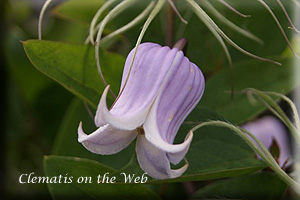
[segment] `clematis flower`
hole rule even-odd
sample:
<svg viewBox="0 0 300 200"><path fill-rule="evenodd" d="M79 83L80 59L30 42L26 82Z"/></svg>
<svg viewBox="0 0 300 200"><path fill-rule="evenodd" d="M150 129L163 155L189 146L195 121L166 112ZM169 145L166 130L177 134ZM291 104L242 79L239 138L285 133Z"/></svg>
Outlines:
<svg viewBox="0 0 300 200"><path fill-rule="evenodd" d="M78 130L78 141L88 150L94 153L104 155L114 154L120 151L126 147L137 137L136 148L137 159L142 169L152 177L158 179L172 178L181 176L186 170L188 166L187 162L183 167L176 169L171 169L170 163L177 164L183 159L189 148L193 135L192 131L187 135L183 143L179 144L173 144L175 137L180 126L187 116L198 103L202 96L205 84L203 75L200 69L186 57L182 51L175 47L172 49L152 43L143 43L139 47L127 82L123 90L110 110L107 108L106 99L109 88L109 86L105 89L99 103L95 118L95 123L98 129L89 135L85 134L80 123ZM123 88L131 63L134 53L134 48L128 56L124 68L121 86Z"/></svg>
<svg viewBox="0 0 300 200"><path fill-rule="evenodd" d="M270 116L266 116L262 118L252 122L250 122L242 126L245 129L250 132L268 149L270 149L274 143L274 142L278 145L279 151L278 162L281 167L288 166L291 164L291 153L291 149L289 143L288 135L286 130L282 123L277 119L274 117Z"/></svg>

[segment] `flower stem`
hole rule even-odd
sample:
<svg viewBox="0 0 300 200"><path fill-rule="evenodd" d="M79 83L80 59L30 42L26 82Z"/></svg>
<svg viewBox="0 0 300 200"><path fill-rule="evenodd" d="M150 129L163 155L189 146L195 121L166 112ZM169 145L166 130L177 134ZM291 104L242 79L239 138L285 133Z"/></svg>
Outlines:
<svg viewBox="0 0 300 200"><path fill-rule="evenodd" d="M46 10L51 2L53 0L47 0L43 6L39 16L38 27L38 39L41 40L42 40L42 24L44 15L46 11Z"/></svg>
<svg viewBox="0 0 300 200"><path fill-rule="evenodd" d="M169 4L167 4L166 22L165 29L165 42L167 46L171 47L173 46L174 36L174 16L175 14L173 9L171 5ZM176 4L176 0L173 0L173 3Z"/></svg>
<svg viewBox="0 0 300 200"><path fill-rule="evenodd" d="M181 50L185 53L187 45L187 39L186 38L182 38L178 40L173 47L174 48L178 48L178 50Z"/></svg>
<svg viewBox="0 0 300 200"><path fill-rule="evenodd" d="M288 185L292 187L296 192L300 190L300 184L298 183L289 176L282 170L273 157L267 149L254 135L247 131L231 124L226 122L220 121L208 121L210 122L205 122L198 125L191 130L192 132L195 131L200 128L206 126L215 126L224 127L228 128L232 130L240 136L254 151L258 153L263 160L278 176L278 177ZM257 145L257 147L254 143L250 138L254 140Z"/></svg>

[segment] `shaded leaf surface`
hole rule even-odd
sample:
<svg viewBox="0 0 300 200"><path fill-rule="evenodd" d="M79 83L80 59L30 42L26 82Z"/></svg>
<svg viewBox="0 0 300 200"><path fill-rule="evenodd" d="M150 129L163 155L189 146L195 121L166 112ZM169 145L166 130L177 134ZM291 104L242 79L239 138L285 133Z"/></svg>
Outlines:
<svg viewBox="0 0 300 200"><path fill-rule="evenodd" d="M68 44L59 42L29 40L23 43L28 57L34 66L40 71L62 85L74 94L90 104L96 109L97 104L104 89L104 85L101 80L97 72L94 53L94 49L93 46ZM111 84L111 88L116 93L119 89L120 81L123 68L125 61L124 57L120 56L121 55L101 51L100 54L101 63L103 67L103 73L106 78L107 82Z"/></svg>
<svg viewBox="0 0 300 200"><path fill-rule="evenodd" d="M224 180L218 181L208 185L200 189L194 194L192 199L234 199L257 200L279 200L281 199L286 188L286 184L279 179L276 174L266 172L260 173Z"/></svg>
<svg viewBox="0 0 300 200"><path fill-rule="evenodd" d="M253 60L239 63L234 66L234 75L235 79L234 82L236 91L240 91L246 88L255 88L264 91L271 91L285 94L292 90L295 86L299 84L299 80L294 82L293 77L293 70L294 72L293 61L291 58L277 58L282 64L282 66L277 66L273 64ZM207 107L222 115L228 120L234 123L239 124L246 122L248 120L252 119L266 109L261 103L254 105L250 104L248 97L244 94L236 93L232 101L230 95L231 86L230 69L224 69L213 76L207 81L204 95L199 105Z"/></svg>
<svg viewBox="0 0 300 200"><path fill-rule="evenodd" d="M68 1L64 2L58 6L54 9L53 13L58 16L66 19L79 21L79 22L88 24L96 13L97 11L105 2L104 0L83 0L85 1L79 0L70 0L72 1Z"/></svg>
<svg viewBox="0 0 300 200"><path fill-rule="evenodd" d="M101 184L97 183L97 176L101 174L101 178L106 172L110 176L115 170L106 166L102 165L97 162L85 159L79 158L70 157L52 156L47 156L44 160L44 165L46 176L51 177L57 177L60 175L70 177L72 177L72 183L49 183L48 187L51 194L54 199L67 199L71 198L82 199L97 199L101 198L120 199L135 199L139 198L148 199L159 199L158 195L148 189L144 186L135 184L131 185L109 184L105 183ZM77 181L79 177L88 177L87 183L78 183ZM89 181L91 176L91 184Z"/></svg>

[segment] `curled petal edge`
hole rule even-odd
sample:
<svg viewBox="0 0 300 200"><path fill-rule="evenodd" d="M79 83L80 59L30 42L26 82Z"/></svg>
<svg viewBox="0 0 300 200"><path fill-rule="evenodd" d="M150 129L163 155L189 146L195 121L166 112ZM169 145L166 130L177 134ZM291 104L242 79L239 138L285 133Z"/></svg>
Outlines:
<svg viewBox="0 0 300 200"><path fill-rule="evenodd" d="M156 147L151 143L142 135L137 137L137 141L136 148L137 158L141 168L148 174L152 177L156 179L161 179L176 178L181 176L187 169L189 165L186 161L185 165L178 169L171 169L169 160L165 152L161 150Z"/></svg>
<svg viewBox="0 0 300 200"><path fill-rule="evenodd" d="M110 86L108 85L105 89L100 100L97 110L95 118L95 123L98 127L102 126L106 124L110 124L118 129L125 130L133 130L135 129L143 124L146 118L149 111L149 109L146 109L141 111L137 113L130 113L130 115L126 116L118 116L111 114L107 107L107 105L106 100L108 91Z"/></svg>
<svg viewBox="0 0 300 200"><path fill-rule="evenodd" d="M135 139L137 135L136 131L129 131L116 129L116 128L108 124L99 128L95 131L92 133L88 135L85 134L82 128L82 122L80 122L78 129L78 142L82 143L83 146L88 150L96 154L107 155L109 155L114 154L119 152L125 148Z"/></svg>
<svg viewBox="0 0 300 200"><path fill-rule="evenodd" d="M157 98L152 106L143 126L144 127L145 135L148 141L158 148L166 152L171 154L171 158L173 154L177 156L183 152L187 152L187 150L188 150L193 137L193 132L191 131L188 133L183 143L179 144L170 144L167 142L162 138L157 125L157 115L156 115L158 104L158 98ZM176 158L172 159L172 160L177 161L180 159ZM184 154L180 160L182 160L182 159L185 154Z"/></svg>

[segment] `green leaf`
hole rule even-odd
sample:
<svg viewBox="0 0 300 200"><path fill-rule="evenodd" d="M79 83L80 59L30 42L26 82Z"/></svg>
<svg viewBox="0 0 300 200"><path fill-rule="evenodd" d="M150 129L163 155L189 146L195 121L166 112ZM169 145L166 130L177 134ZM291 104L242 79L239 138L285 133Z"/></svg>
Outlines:
<svg viewBox="0 0 300 200"><path fill-rule="evenodd" d="M56 7L53 12L56 16L61 17L68 20L74 20L79 22L88 24L96 13L99 8L105 3L105 0L83 0L85 1L79 0L71 0L63 3Z"/></svg>
<svg viewBox="0 0 300 200"><path fill-rule="evenodd" d="M67 199L71 198L82 199L108 199L106 198L115 199L136 199L140 198L147 199L159 199L158 195L153 192L142 185L134 184L130 185L118 184L97 183L97 176L101 174L101 178L107 172L109 177L115 170L91 160L79 158L70 157L54 156L46 156L44 159L44 167L46 175L47 176L54 181L53 177L57 177L56 180L58 181L60 175L66 178L68 182L72 178L72 183L48 183L48 187L51 194L54 199ZM78 183L79 177L88 177L88 182L86 183ZM64 182L64 178L60 180ZM91 179L91 184L89 181Z"/></svg>
<svg viewBox="0 0 300 200"><path fill-rule="evenodd" d="M236 176L253 172L265 167L265 164L261 161L256 159L253 151L242 139L230 130L222 127L205 127L198 130L194 133L194 137L186 157L189 164L188 170L179 178L163 180L156 180L152 179L147 182L150 183L165 183L189 181L211 180L220 178ZM175 143L182 142L186 134L191 128L191 126L204 121L213 120L224 120L222 117L207 109L202 108L191 114L182 126L176 139ZM140 168L135 157L133 157L129 164L119 171L123 172L141 174L145 173ZM182 162L179 166L172 166L173 169L177 168L183 164Z"/></svg>
<svg viewBox="0 0 300 200"><path fill-rule="evenodd" d="M88 133L93 132L96 128L92 119L82 101L76 98L71 103L62 121L56 137L52 151L54 155L68 156L72 156L77 157L86 158L98 161L104 164L114 168L119 169L125 165L129 162L134 152L134 143L122 151L116 154L112 155L98 155L91 152L84 148L82 144L78 142L78 137L77 130L80 121L82 121L84 130ZM94 109L92 112L94 113Z"/></svg>
<svg viewBox="0 0 300 200"><path fill-rule="evenodd" d="M56 81L77 96L87 102L95 108L104 89L104 86L97 72L94 53L94 49L92 46L84 45L66 44L66 43L46 41L28 40L29 41L23 42L24 48L29 59L36 68L43 73ZM120 86L122 71L125 61L124 57L120 55L103 51L101 51L100 56L103 73L108 83L110 84L113 91L118 91Z"/></svg>
<svg viewBox="0 0 300 200"><path fill-rule="evenodd" d="M236 91L240 91L246 88L255 88L264 91L271 91L285 94L292 90L295 86L299 84L299 80L293 80L293 60L290 58L273 58L282 63L282 66L277 66L273 64L253 60L240 63L234 66L234 83ZM265 107L259 103L256 105L252 105L245 94L235 93L234 99L232 101L230 96L231 82L230 70L227 68L216 74L206 81L206 86L204 95L199 105L207 107L213 110L223 116L228 120L234 123L239 124L243 123L253 118L265 110Z"/></svg>
<svg viewBox="0 0 300 200"><path fill-rule="evenodd" d="M192 199L210 199L208 198L217 199L234 199L257 200L281 200L286 188L286 184L283 182L273 173L264 172L230 179L218 181L208 185L200 189L193 195Z"/></svg>

